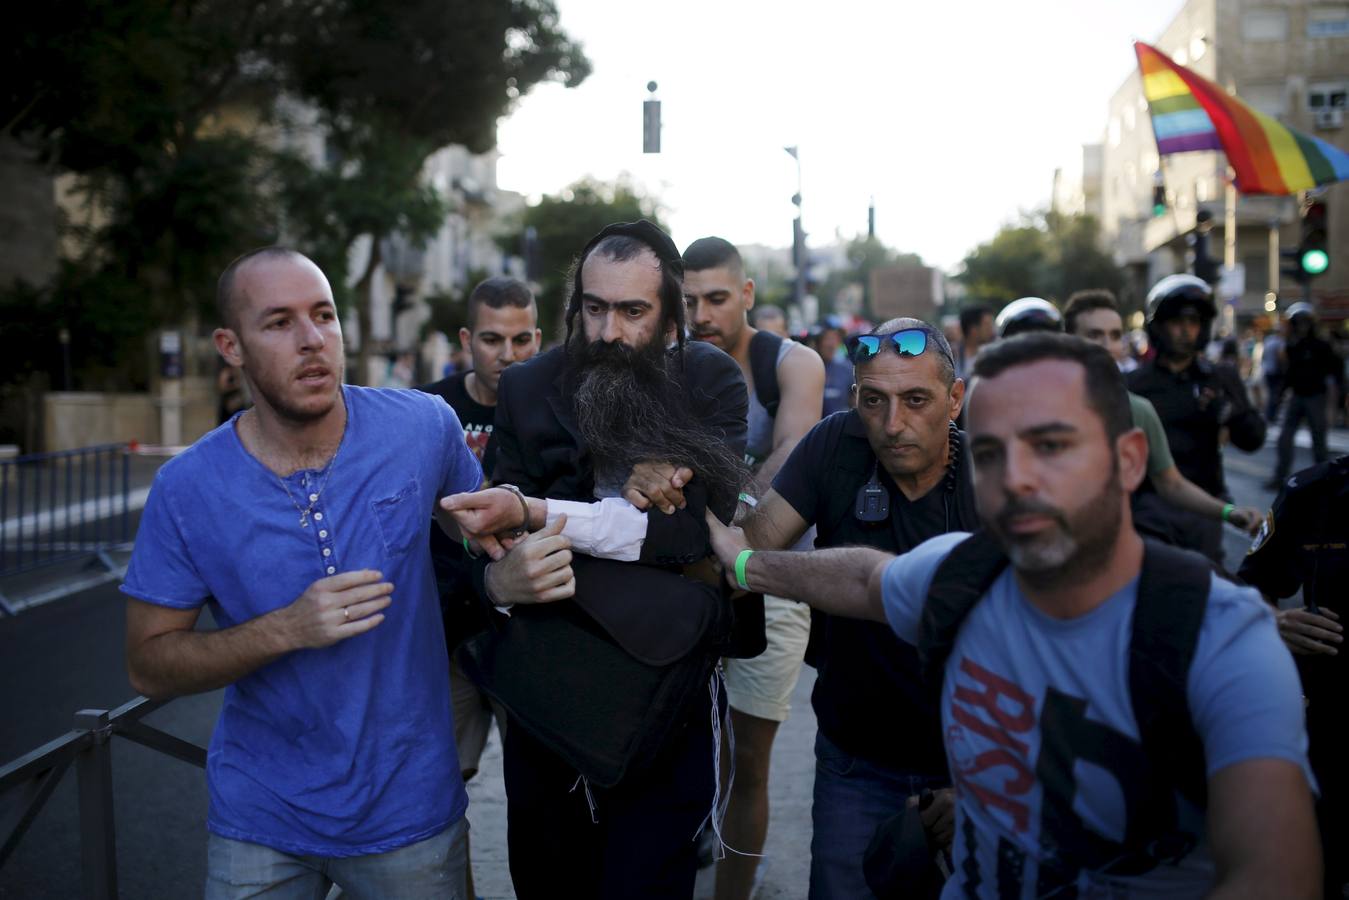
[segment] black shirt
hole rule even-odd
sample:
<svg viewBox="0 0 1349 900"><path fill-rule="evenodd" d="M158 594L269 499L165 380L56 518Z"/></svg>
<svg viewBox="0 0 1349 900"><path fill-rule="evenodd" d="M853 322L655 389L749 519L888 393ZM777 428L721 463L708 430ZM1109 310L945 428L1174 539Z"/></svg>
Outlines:
<svg viewBox="0 0 1349 900"><path fill-rule="evenodd" d="M419 387L421 391L441 396L458 415L468 444L478 458L488 479L492 478L492 468L495 462L496 450L495 443L491 439L495 414L495 406L486 406L475 401L467 391L465 382L469 372L459 372L437 382Z"/></svg>
<svg viewBox="0 0 1349 900"><path fill-rule="evenodd" d="M479 629L485 622L472 581L470 560L462 545L451 540L437 524L430 528L430 547L445 626L447 643L451 650L462 640ZM472 399L464 385L468 372L460 372L434 383L420 386L418 390L442 397L456 413L462 425L467 443L481 462L484 471L489 479L495 459L495 444L491 438L496 407L485 406Z"/></svg>
<svg viewBox="0 0 1349 900"><path fill-rule="evenodd" d="M1298 472L1287 481L1239 570L1239 577L1272 598L1286 598L1303 589L1304 602L1311 602L1342 615L1342 622L1349 622L1349 593L1345 592L1349 579L1349 456L1345 456ZM1334 719L1342 719L1346 682L1345 648L1341 646L1339 655L1296 656L1306 694L1310 699L1309 714L1318 707L1318 699L1334 704Z"/></svg>
<svg viewBox="0 0 1349 900"><path fill-rule="evenodd" d="M967 464L956 463L957 475L944 480L918 500L910 501L877 464L858 413L850 410L826 417L802 439L775 478L773 488L809 523L818 526L817 547L863 545L900 554L939 534L977 527ZM932 775L947 774L938 710L932 692L923 684L916 648L898 639L888 625L827 615L812 702L822 734L846 752L895 770ZM856 493L875 472L889 494L890 518L880 523L861 522L854 514Z"/></svg>
<svg viewBox="0 0 1349 900"><path fill-rule="evenodd" d="M1226 496L1221 454L1220 433L1226 427L1232 443L1241 450L1252 452L1262 448L1265 437L1265 422L1251 405L1238 375L1230 366L1212 364L1206 358L1196 357L1185 369L1175 372L1153 360L1126 376L1129 390L1148 399L1153 405L1162 423L1178 469L1188 479L1214 496Z"/></svg>
<svg viewBox="0 0 1349 900"><path fill-rule="evenodd" d="M1287 363L1285 384L1297 396L1306 397L1324 394L1327 390L1327 381L1332 378L1338 382L1342 377L1343 364L1328 342L1312 333L1298 340L1289 342L1286 347Z"/></svg>

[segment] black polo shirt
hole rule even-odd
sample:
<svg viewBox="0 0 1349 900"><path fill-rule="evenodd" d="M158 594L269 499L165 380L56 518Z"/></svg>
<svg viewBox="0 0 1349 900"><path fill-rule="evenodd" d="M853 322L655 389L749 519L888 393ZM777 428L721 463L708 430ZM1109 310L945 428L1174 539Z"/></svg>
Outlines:
<svg viewBox="0 0 1349 900"><path fill-rule="evenodd" d="M954 530L971 530L977 526L966 453L956 464L956 474L911 502L876 463L858 413L851 410L830 415L815 426L798 444L774 480L773 487L807 522L818 527L817 548L860 544L893 553L903 553L934 536ZM945 776L947 768L941 737L939 714L932 692L923 684L916 648L898 639L886 624L825 615L822 645L812 703L820 728L826 738L850 754L898 771ZM854 516L856 494L876 470L889 495L889 521L867 524Z"/></svg>

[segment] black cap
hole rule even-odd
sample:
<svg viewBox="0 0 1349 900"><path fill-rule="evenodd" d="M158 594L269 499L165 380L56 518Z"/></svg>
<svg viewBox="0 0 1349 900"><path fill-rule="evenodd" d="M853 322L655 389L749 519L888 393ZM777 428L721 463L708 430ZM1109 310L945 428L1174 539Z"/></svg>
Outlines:
<svg viewBox="0 0 1349 900"><path fill-rule="evenodd" d="M598 243L608 236L621 235L633 238L648 246L660 260L664 268L682 280L684 273L683 260L672 239L656 225L646 219L640 219L634 222L609 224L590 240L583 250L580 257L583 262ZM577 276L579 282L579 268Z"/></svg>

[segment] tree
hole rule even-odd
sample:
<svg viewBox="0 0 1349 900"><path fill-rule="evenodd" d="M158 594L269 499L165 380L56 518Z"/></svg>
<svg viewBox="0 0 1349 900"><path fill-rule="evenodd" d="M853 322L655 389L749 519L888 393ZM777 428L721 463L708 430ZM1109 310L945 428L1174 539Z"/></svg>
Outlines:
<svg viewBox="0 0 1349 900"><path fill-rule="evenodd" d="M89 215L69 229L84 250L42 294L44 304L78 286L89 302L104 309L77 322L68 318L74 359L87 359L88 325L118 318L127 299L143 309L145 329L174 323L191 329L212 298L215 276L241 250L277 240L283 232L323 259L336 289L345 284L347 254L354 240L367 235L376 249L393 230L423 239L444 216L444 201L419 180L428 153L455 142L480 152L494 145L496 121L520 95L545 78L576 84L590 72L585 55L560 29L551 0L416 0L390 5L368 0L74 0L25 8L23 25L10 29L10 77L0 95L0 137L18 140L55 173L75 173ZM317 107L336 165L316 172L297 156L276 156L259 125L286 126L282 96ZM365 289L379 261L376 250L361 278ZM127 387L143 387L144 373L126 373ZM130 359L142 333L118 352Z"/></svg>
<svg viewBox="0 0 1349 900"><path fill-rule="evenodd" d="M314 15L279 60L298 93L318 105L336 166L308 177L292 160L293 173L283 189L301 245L325 254L326 269L334 282L347 280L347 252L358 238L368 238L371 250L353 291L361 338L356 372L364 378L371 349L369 299L383 239L397 231L418 246L434 235L448 210L442 196L422 182L421 173L428 155L444 145L461 144L478 153L495 146L497 121L515 99L543 80L557 79L572 87L588 76L591 66L582 52L560 29L552 0L408 0L393 8L379 0L338 0L317 5Z"/></svg>
<svg viewBox="0 0 1349 900"><path fill-rule="evenodd" d="M545 195L537 205L526 208L518 229L506 239L512 247L519 246L525 229L531 228L535 231L537 269L539 321L547 339L559 338L563 335L562 314L569 291L566 276L578 254L595 234L609 224L645 218L662 227L657 203L640 192L626 179L610 184L583 178L554 195Z"/></svg>
<svg viewBox="0 0 1349 900"><path fill-rule="evenodd" d="M27 7L25 27L12 29L10 77L0 98L1 133L26 148L49 172L79 175L75 195L84 208L66 230L81 250L37 295L34 321L68 329L77 373L89 375L107 365L114 386L143 387L149 368L113 365L114 360L145 360L144 332L165 324L191 324L212 298L215 275L244 246L260 243L273 234L272 212L258 186L263 156L251 138L221 126L215 117L222 109L275 91L269 73L251 62L267 52L290 5L282 0L256 0L242 5L213 0L169 2L88 0ZM5 359L3 375L15 377L35 361Z"/></svg>
<svg viewBox="0 0 1349 900"><path fill-rule="evenodd" d="M1101 249L1097 221L1089 215L1067 215L1050 211L1024 214L1019 223L1002 227L990 241L979 245L964 258L962 272L955 277L966 286L970 300L999 306L1022 296L1039 296L1061 303L1075 291L1088 288L1103 288L1118 292L1123 282L1123 274L1110 256Z"/></svg>

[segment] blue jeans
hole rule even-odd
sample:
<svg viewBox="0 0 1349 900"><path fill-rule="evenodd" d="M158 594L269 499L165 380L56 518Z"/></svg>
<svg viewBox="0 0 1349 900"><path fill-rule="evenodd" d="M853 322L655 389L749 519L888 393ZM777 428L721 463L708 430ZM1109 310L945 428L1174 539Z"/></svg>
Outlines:
<svg viewBox="0 0 1349 900"><path fill-rule="evenodd" d="M821 733L817 733L815 749L817 761L812 810L813 835L811 846L810 900L865 900L874 896L866 883L863 872L863 858L877 828L904 808L908 798L926 789L950 787L946 777L918 774L887 768L850 755L831 742Z"/></svg>
<svg viewBox="0 0 1349 900"><path fill-rule="evenodd" d="M436 836L388 852L351 857L297 856L256 844L232 840L213 834L209 835L205 900L243 900L250 897L271 900L323 900L334 883L342 888L344 898L359 900L395 897L405 900L465 900L468 821L463 818Z"/></svg>

